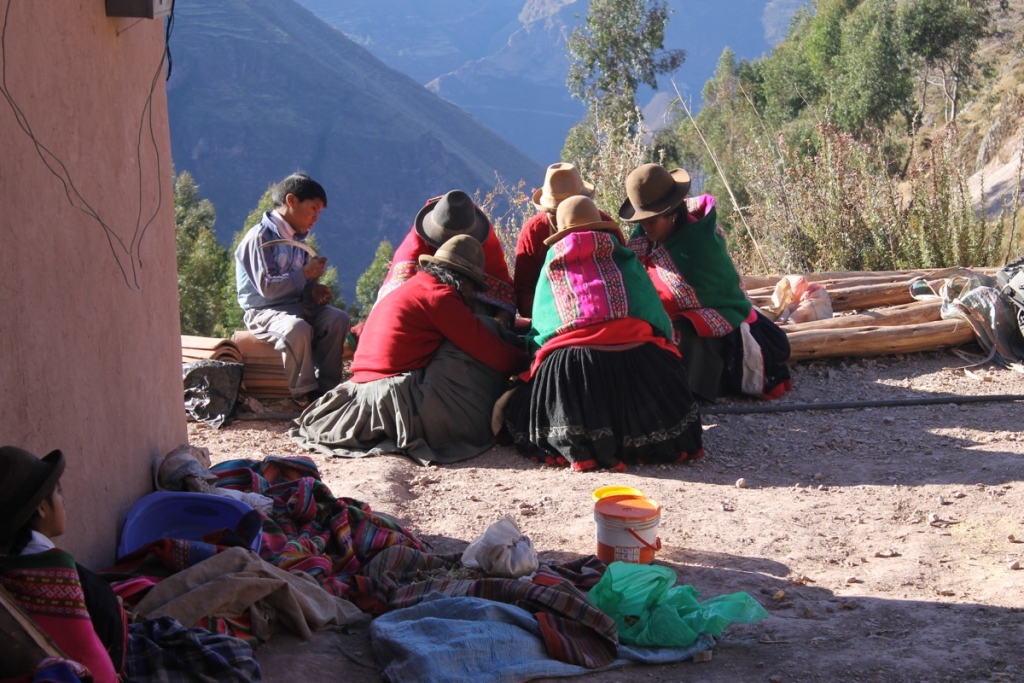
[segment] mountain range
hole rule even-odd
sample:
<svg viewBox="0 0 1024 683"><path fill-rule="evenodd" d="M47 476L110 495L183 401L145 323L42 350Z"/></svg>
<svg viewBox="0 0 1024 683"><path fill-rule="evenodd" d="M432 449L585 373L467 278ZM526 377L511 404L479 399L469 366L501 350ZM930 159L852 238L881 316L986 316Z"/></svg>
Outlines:
<svg viewBox="0 0 1024 683"><path fill-rule="evenodd" d="M458 187L471 193L495 187L495 173L512 183L524 178L536 184L543 178L543 167L469 114L396 71L291 0L177 0L170 46L173 67L167 85L173 161L177 172L188 170L217 209L217 231L220 242L228 244L271 183L298 169L308 173L325 185L329 204L315 230L322 254L339 269L339 280L348 297L384 237L397 244L411 226L415 214L427 199Z"/></svg>
<svg viewBox="0 0 1024 683"><path fill-rule="evenodd" d="M568 130L584 116L584 105L569 96L565 83L569 65L566 49L567 36L584 21L590 3L584 0L380 0L296 0L382 60L473 115L543 165L557 161ZM667 2L671 13L665 32L666 49L685 48L688 58L677 73L661 79L659 96L647 89L640 93L648 126L658 127L658 118L675 93L672 81L694 109L699 109L701 88L713 74L723 49L729 46L740 58L757 59L783 38L793 13L808 0L692 0Z"/></svg>

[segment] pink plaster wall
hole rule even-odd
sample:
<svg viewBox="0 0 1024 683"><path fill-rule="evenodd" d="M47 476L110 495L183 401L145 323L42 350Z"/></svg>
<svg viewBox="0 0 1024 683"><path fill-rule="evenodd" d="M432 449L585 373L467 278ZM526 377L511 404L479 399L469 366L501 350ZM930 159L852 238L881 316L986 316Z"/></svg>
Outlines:
<svg viewBox="0 0 1024 683"><path fill-rule="evenodd" d="M118 532L128 509L138 497L152 490L151 460L187 440L183 407L170 150L162 54L164 21L106 18L104 0L0 0L0 30L4 30L3 75L0 103L0 443L18 445L40 455L59 447L69 461L63 480L69 527L59 543L86 565L100 568L114 559Z"/></svg>

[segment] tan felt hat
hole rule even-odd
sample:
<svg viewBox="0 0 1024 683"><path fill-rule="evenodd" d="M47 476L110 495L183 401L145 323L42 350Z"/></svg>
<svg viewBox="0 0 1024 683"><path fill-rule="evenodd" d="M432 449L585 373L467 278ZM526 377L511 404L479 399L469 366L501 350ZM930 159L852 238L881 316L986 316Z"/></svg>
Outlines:
<svg viewBox="0 0 1024 683"><path fill-rule="evenodd" d="M547 169L543 187L536 190L533 196L533 203L538 210L545 211L552 211L556 210L560 202L572 196L583 195L590 197L594 194L595 188L592 184L583 180L576 166L570 163L561 162L550 165Z"/></svg>
<svg viewBox="0 0 1024 683"><path fill-rule="evenodd" d="M543 241L545 245L550 246L572 233L584 231L602 231L620 233L620 228L616 222L603 219L597 206L591 198L584 196L575 196L567 199L560 204L556 213L556 232Z"/></svg>

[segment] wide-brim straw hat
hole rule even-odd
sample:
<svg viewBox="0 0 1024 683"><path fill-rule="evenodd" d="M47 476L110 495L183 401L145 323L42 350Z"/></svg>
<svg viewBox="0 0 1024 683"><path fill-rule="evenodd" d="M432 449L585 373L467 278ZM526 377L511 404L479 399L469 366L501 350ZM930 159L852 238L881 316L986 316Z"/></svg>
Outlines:
<svg viewBox="0 0 1024 683"><path fill-rule="evenodd" d="M438 198L430 201L418 212L415 221L415 229L419 236L436 249L453 237L460 235L468 235L482 243L489 236L490 224L484 212L477 207L468 194L460 190L453 190Z"/></svg>
<svg viewBox="0 0 1024 683"><path fill-rule="evenodd" d="M547 169L543 186L535 191L533 195L533 202L536 208L541 211L555 211L560 203L569 197L581 195L592 197L595 190L594 185L582 179L581 175L574 164L561 162L550 165Z"/></svg>
<svg viewBox="0 0 1024 683"><path fill-rule="evenodd" d="M434 255L420 255L418 261L421 266L430 263L442 266L467 276L476 284L479 289L487 289L486 276L484 269L485 259L483 249L479 241L468 235L459 235L450 239L437 249Z"/></svg>
<svg viewBox="0 0 1024 683"><path fill-rule="evenodd" d="M556 212L556 232L544 240L544 245L551 246L571 233L586 231L603 231L621 234L619 226L615 221L605 220L593 200L585 196L574 196L563 201L559 206Z"/></svg>
<svg viewBox="0 0 1024 683"><path fill-rule="evenodd" d="M642 165L631 172L626 181L627 198L619 210L619 217L630 222L637 222L671 212L681 205L686 198L690 189L691 179L686 170L679 168L669 171L659 164L651 163Z"/></svg>
<svg viewBox="0 0 1024 683"><path fill-rule="evenodd" d="M65 468L65 460L61 450L54 450L41 459L29 452L17 447L5 446L0 448L0 540L6 540L31 519L38 507L54 491Z"/></svg>

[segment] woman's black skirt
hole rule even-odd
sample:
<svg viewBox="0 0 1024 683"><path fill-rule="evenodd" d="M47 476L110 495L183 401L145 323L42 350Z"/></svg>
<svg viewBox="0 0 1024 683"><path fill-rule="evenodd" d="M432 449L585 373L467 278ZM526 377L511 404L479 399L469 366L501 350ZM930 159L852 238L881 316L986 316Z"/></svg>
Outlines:
<svg viewBox="0 0 1024 683"><path fill-rule="evenodd" d="M583 347L569 347L556 350L546 357L531 380L517 386L505 409L505 423L518 451L528 457L553 465L568 465L579 471L597 468L625 469L626 464L672 463L702 457L702 427L698 407L690 391L685 369L678 357L652 344L644 344L624 350L608 350Z"/></svg>
<svg viewBox="0 0 1024 683"><path fill-rule="evenodd" d="M710 401L726 395L756 395L768 399L776 398L792 388L792 383L787 361L790 355L790 345L785 332L758 311L756 320L749 325L749 332L756 348L745 348L741 328L721 337L700 337L690 321L684 317L672 322L680 338L678 345L689 380L690 389L698 399ZM751 353L759 354L758 375L751 386L751 378L744 375L751 372L751 359L744 356Z"/></svg>

